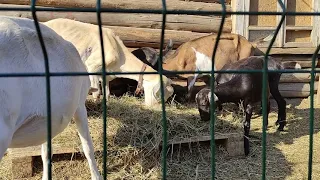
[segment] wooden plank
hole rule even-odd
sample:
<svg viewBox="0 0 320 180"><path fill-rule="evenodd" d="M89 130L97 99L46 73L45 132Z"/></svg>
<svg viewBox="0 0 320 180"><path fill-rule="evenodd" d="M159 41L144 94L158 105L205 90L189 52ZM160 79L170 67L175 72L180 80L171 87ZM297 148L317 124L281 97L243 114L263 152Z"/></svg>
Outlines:
<svg viewBox="0 0 320 180"><path fill-rule="evenodd" d="M278 55L274 55L272 56L280 60L285 61L312 61L312 55L290 55L276 54Z"/></svg>
<svg viewBox="0 0 320 180"><path fill-rule="evenodd" d="M286 26L286 30L312 30L313 28L313 26Z"/></svg>
<svg viewBox="0 0 320 180"><path fill-rule="evenodd" d="M311 55L315 53L316 49L317 48L314 47L310 48L272 48L270 52L270 55L281 55L279 54L288 55L292 55L296 54L301 55ZM264 55L262 54L266 53L267 48L260 47L262 48L257 48L255 51L255 55Z"/></svg>
<svg viewBox="0 0 320 180"><path fill-rule="evenodd" d="M245 36L245 27L246 23L244 23L245 21L245 16L243 15L231 15L232 23L232 32L240 35ZM236 12L241 11L245 11L244 1L232 0L231 3L231 5L232 11Z"/></svg>
<svg viewBox="0 0 320 180"><path fill-rule="evenodd" d="M229 134L216 133L215 136L215 140L223 140L223 144L225 147L229 155L229 156L233 157L236 156L240 156L244 155L243 142L243 137L242 133L227 133ZM205 142L210 142L211 140L211 136L207 135L203 135L205 136L198 136L187 138L183 138L173 139L168 141L168 146L171 147L169 146L173 147L174 145L187 144ZM162 143L160 143L160 146L162 146Z"/></svg>
<svg viewBox="0 0 320 180"><path fill-rule="evenodd" d="M312 41L314 46L318 46L320 42L320 17L318 16L312 16L313 23L313 27L314 27L313 31L311 35L311 39ZM313 0L313 3L314 7L313 6L314 12L319 12L320 10L320 2L317 0Z"/></svg>
<svg viewBox="0 0 320 180"><path fill-rule="evenodd" d="M318 91L316 95L316 104L319 105L320 105L320 91ZM319 82L317 88L320 89L320 84Z"/></svg>
<svg viewBox="0 0 320 180"><path fill-rule="evenodd" d="M221 4L221 1L219 0L188 0L189 3L191 1L198 2L213 3L217 3ZM231 2L231 0L225 0L226 4L230 4ZM188 1L186 0L181 0L184 1Z"/></svg>
<svg viewBox="0 0 320 180"><path fill-rule="evenodd" d="M277 36L279 37L277 38L275 44L274 42L275 46L276 46L281 48L284 44L286 34L285 31L286 19L288 18L285 18L284 21L281 26L279 32ZM277 11L280 12L282 11L282 7L281 7L280 3L277 3ZM281 20L281 16L276 16L276 23L278 24ZM281 1L285 4L284 0Z"/></svg>
<svg viewBox="0 0 320 180"><path fill-rule="evenodd" d="M271 27L267 26L250 26L249 25L248 30L275 30L275 27L269 26Z"/></svg>
<svg viewBox="0 0 320 180"><path fill-rule="evenodd" d="M197 136L188 138L184 138L172 139L168 141L168 145L179 144L185 144L197 142L202 142L209 141L211 140L211 136L207 135L208 136ZM228 137L228 136L223 134L217 133L215 135L215 140L220 140L229 138Z"/></svg>
<svg viewBox="0 0 320 180"><path fill-rule="evenodd" d="M307 98L310 94L310 92L303 91L305 92L297 91L280 91L280 94L285 98Z"/></svg>
<svg viewBox="0 0 320 180"><path fill-rule="evenodd" d="M219 29L221 18L219 17L200 16L192 15L167 15L166 25L166 29L177 30L181 30L199 32L217 32ZM144 14L134 13L130 14L126 13L102 13L101 16L103 25L115 26L136 27L144 28L161 29L162 25L162 14ZM86 12L42 12L37 12L38 20L42 22L48 21L57 18L63 18L72 19L87 23L97 24L97 17L96 13ZM1 11L0 15L4 15L8 16L29 18L33 20L31 12L11 11ZM231 22L230 18L227 18L222 32L231 32ZM5 5L0 5L1 8Z"/></svg>
<svg viewBox="0 0 320 180"><path fill-rule="evenodd" d="M162 8L162 1L148 0L131 0L127 1L119 0L114 0L110 1L101 1L102 8L121 9L140 9L161 10ZM222 9L221 4L213 3L204 3L200 1L199 2L174 0L166 1L167 10L185 10L208 11L221 11ZM62 7L69 7L92 8L96 8L96 0L62 0L64 1L58 0L37 0L35 4L39 6ZM1 3L5 4L28 5L32 4L30 0L2 0ZM226 4L227 11L230 11L230 5Z"/></svg>
<svg viewBox="0 0 320 180"><path fill-rule="evenodd" d="M228 139L226 143L226 147L227 151L231 157L239 156L243 156L244 155L244 151L243 147L244 147L243 135L235 134L235 133L228 136Z"/></svg>
<svg viewBox="0 0 320 180"><path fill-rule="evenodd" d="M309 48L313 47L313 43L311 42L287 42L282 46L285 48Z"/></svg>
<svg viewBox="0 0 320 180"><path fill-rule="evenodd" d="M41 145L37 146L33 146L22 148L9 148L8 150L8 154L12 159L12 171L13 179L29 178L32 177L33 171L32 166L33 168L33 158L37 156L41 156ZM82 152L82 148L78 147L72 147L72 145L68 146L57 144L52 144L52 155L61 154L75 153ZM99 151L103 149L95 148L96 151Z"/></svg>
<svg viewBox="0 0 320 180"><path fill-rule="evenodd" d="M41 156L41 145L37 146L33 146L22 148L13 148L8 150L10 156L14 158L21 157L30 156ZM83 150L79 147L68 147L57 144L52 144L52 154L60 154L71 153L80 152Z"/></svg>

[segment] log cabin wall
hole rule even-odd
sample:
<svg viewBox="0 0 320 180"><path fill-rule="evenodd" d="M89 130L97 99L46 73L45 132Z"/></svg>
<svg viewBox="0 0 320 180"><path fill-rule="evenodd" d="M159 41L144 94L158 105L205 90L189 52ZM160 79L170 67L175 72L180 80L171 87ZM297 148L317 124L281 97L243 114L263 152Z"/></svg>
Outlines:
<svg viewBox="0 0 320 180"><path fill-rule="evenodd" d="M311 57L319 40L319 17L293 16L288 16L283 26L271 51L271 55L286 61L298 61L306 69L311 68ZM132 50L145 46L159 48L160 42L162 18L162 14L116 13L102 13L102 24L106 27L113 29L118 36L123 40L125 45ZM167 17L165 36L165 42L171 38L174 42L174 49L185 42L218 31L221 20L221 16L189 15L169 15ZM251 41L267 35L273 31L278 23L280 16L248 16L239 15L235 16L227 16L224 26L223 31L236 33L242 35ZM310 74L304 74L292 73L290 74L283 74L279 88L283 96L294 98L298 97L303 98L308 97L310 93ZM228 11L277 11L281 10L276 0L226 0L226 7ZM184 10L217 11L222 10L221 5L219 0L167 0L167 10ZM114 0L101 2L103 8L138 9L162 9L162 2L157 0ZM57 18L67 18L89 23L97 24L96 13L58 12L37 12L38 18L42 22ZM37 6L70 7L75 7L86 8L95 7L96 0L37 0ZM303 2L298 0L283 0L288 10L293 11L318 11L320 5L317 0L304 0ZM0 6L30 6L30 0L2 0ZM32 18L31 12L1 12L0 15L6 15L20 17ZM260 55L264 53L268 43L259 45L255 55ZM316 81L314 93L317 93L318 86ZM320 69L320 61L317 66ZM318 98L320 104L320 92ZM317 82L319 77L316 76Z"/></svg>

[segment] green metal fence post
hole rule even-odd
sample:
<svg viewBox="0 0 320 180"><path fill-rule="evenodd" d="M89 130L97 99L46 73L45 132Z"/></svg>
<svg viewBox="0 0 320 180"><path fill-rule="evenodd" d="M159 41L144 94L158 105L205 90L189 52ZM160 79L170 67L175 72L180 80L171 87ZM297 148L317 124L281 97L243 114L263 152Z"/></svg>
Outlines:
<svg viewBox="0 0 320 180"><path fill-rule="evenodd" d="M210 144L211 154L211 178L212 180L215 179L215 133L215 110L214 91L214 80L215 82L214 72L216 71L214 68L215 61L215 57L217 52L218 46L223 29L224 24L226 16L226 11L225 0L220 0L221 6L222 4L222 9L221 13L222 17L220 24L219 30L218 31L217 36L214 47L212 57L211 76L210 86L211 92L210 102L212 102L210 105L210 130L211 140Z"/></svg>
<svg viewBox="0 0 320 180"><path fill-rule="evenodd" d="M106 70L105 57L104 46L103 35L101 17L101 0L97 0L96 4L97 16L98 23L99 29L100 44L101 48L102 64L102 76L103 84L102 82L103 96L102 104L103 110L103 178L106 179L107 179L107 114L106 95Z"/></svg>
<svg viewBox="0 0 320 180"><path fill-rule="evenodd" d="M163 53L162 51L164 43L164 38L165 28L167 9L166 4L166 0L162 0L162 21L160 47L160 63L158 63L160 78L160 86L161 98L162 118L163 139L162 152L162 179L165 180L167 177L167 165L166 161L167 143L167 122L165 106L164 94L163 79L163 64L162 66L163 58Z"/></svg>
<svg viewBox="0 0 320 180"><path fill-rule="evenodd" d="M315 62L317 58L318 53L320 49L320 45L318 45L318 46L312 57L312 64L311 75L310 94L310 112L309 131L309 151L308 170L308 180L311 180L312 178L312 170L313 152L313 142L314 124L314 91L315 73Z"/></svg>
<svg viewBox="0 0 320 180"><path fill-rule="evenodd" d="M31 8L32 14L37 32L39 39L41 47L44 57L45 71L46 85L46 89L47 113L47 152L48 162L47 167L48 165L48 179L52 179L52 163L51 156L52 152L51 141L51 98L50 79L49 64L47 52L45 46L41 32L38 20L36 14L36 7L35 9L36 0L32 0L31 3Z"/></svg>

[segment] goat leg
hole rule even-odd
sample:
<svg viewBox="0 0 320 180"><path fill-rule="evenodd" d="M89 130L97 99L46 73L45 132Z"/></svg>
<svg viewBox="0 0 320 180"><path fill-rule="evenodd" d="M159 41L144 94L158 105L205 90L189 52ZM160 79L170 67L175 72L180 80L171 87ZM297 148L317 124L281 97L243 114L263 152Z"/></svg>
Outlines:
<svg viewBox="0 0 320 180"><path fill-rule="evenodd" d="M272 95L276 101L278 105L278 118L275 124L276 126L279 125L278 129L279 131L283 131L283 129L286 124L286 102L279 92L278 88L270 88L270 89Z"/></svg>
<svg viewBox="0 0 320 180"><path fill-rule="evenodd" d="M249 141L249 135L251 120L253 110L253 106L250 104L247 105L243 107L247 108L245 109L245 113L244 130L244 149L246 157L248 155L250 150Z"/></svg>
<svg viewBox="0 0 320 180"><path fill-rule="evenodd" d="M278 106L278 118L275 124L276 126L279 125L278 129L279 131L283 131L283 129L286 124L286 102L285 100L280 93L278 87L280 79L281 74L280 73L278 74L272 74L269 78L270 94L271 93L273 97L276 101Z"/></svg>
<svg viewBox="0 0 320 180"><path fill-rule="evenodd" d="M267 113L270 113L271 108L270 107L270 100L268 100L267 109ZM263 111L262 106L262 100L261 102L261 107L258 113L260 115L264 114L261 112Z"/></svg>
<svg viewBox="0 0 320 180"><path fill-rule="evenodd" d="M48 161L47 146L47 141L45 144L44 142L41 146L41 156L43 164L43 173L42 180L48 180ZM52 155L53 155L51 152L51 157L52 159Z"/></svg>
<svg viewBox="0 0 320 180"><path fill-rule="evenodd" d="M191 84L193 79L195 78L193 76L189 76L187 79L187 88L186 86L187 90L186 98L187 102L191 102L191 98L193 86L194 84L193 85Z"/></svg>
<svg viewBox="0 0 320 180"><path fill-rule="evenodd" d="M87 111L85 106L80 106L76 111L74 117L76 124L78 132L78 134L80 137L81 142L84 154L87 159L91 173L92 180L98 180L102 179L100 175L97 167L97 163L94 156L94 149L92 139L89 132L88 122L87 115Z"/></svg>

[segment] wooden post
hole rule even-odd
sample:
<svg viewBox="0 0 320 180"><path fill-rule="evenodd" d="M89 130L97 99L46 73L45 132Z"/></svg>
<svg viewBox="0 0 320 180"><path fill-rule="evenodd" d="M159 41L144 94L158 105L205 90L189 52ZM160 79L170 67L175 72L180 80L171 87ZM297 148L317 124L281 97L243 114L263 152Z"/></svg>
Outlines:
<svg viewBox="0 0 320 180"><path fill-rule="evenodd" d="M229 134L228 137L226 144L226 148L229 154L229 156L233 157L236 156L243 156L244 154L244 146L243 135L241 134L231 133L233 134Z"/></svg>
<svg viewBox="0 0 320 180"><path fill-rule="evenodd" d="M316 100L316 104L319 105L320 105L320 91L317 91ZM317 86L318 90L320 87L320 83L318 83L318 88ZM320 80L319 79L319 81L320 81Z"/></svg>

